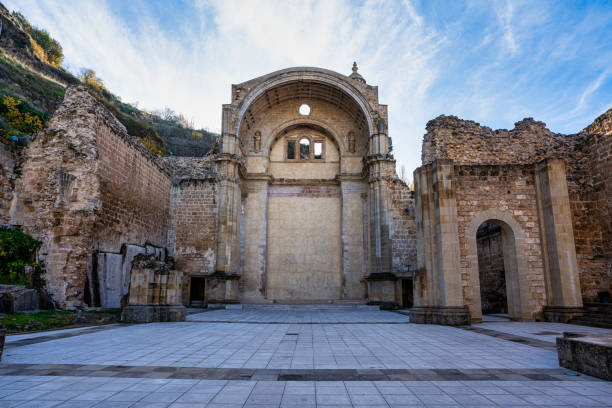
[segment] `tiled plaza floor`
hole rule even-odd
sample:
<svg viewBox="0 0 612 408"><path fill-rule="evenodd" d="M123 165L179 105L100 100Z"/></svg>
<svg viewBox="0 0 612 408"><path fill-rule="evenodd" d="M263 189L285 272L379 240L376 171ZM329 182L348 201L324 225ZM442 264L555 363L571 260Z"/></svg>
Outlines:
<svg viewBox="0 0 612 408"><path fill-rule="evenodd" d="M487 322L480 325L489 335L459 328L409 324L407 317L396 313L366 310L295 311L259 310L248 311L220 310L188 316L188 322L129 325L8 338L0 370L0 407L233 407L360 407L487 406L494 407L553 406L612 407L612 384L586 376L568 376L558 365L556 353L550 350L555 333L565 331L603 331L586 327L544 323ZM490 330L528 340L522 343L492 336ZM360 381L364 379L387 381Z"/></svg>

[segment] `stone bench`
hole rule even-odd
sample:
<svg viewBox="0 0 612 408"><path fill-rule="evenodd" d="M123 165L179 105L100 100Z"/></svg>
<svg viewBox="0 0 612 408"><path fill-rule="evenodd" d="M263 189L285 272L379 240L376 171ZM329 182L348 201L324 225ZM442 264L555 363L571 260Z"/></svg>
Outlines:
<svg viewBox="0 0 612 408"><path fill-rule="evenodd" d="M607 380L612 380L612 333L578 333L564 332L564 336L556 339L559 362L560 366L589 375Z"/></svg>

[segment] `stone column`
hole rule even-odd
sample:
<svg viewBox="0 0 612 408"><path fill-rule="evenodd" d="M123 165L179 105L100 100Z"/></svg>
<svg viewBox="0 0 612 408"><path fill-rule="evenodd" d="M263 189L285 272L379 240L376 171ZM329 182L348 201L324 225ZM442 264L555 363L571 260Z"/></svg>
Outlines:
<svg viewBox="0 0 612 408"><path fill-rule="evenodd" d="M370 304L378 304L389 307L397 307L396 290L395 286L397 278L392 272L392 252L391 231L392 227L390 207L391 193L389 185L395 177L395 161L389 150L390 145L385 124L379 121L378 132L370 137L369 155L365 158L368 175L369 219L369 266L368 285L368 299Z"/></svg>
<svg viewBox="0 0 612 408"><path fill-rule="evenodd" d="M416 197L417 225L417 257L418 267L415 283L415 306L410 313L411 321L415 323L430 323L452 325L470 324L470 314L464 304L461 279L454 173L454 166L452 160L439 160L415 170L414 174Z"/></svg>
<svg viewBox="0 0 612 408"><path fill-rule="evenodd" d="M536 187L542 246L547 288L547 306L544 311L545 318L552 321L565 322L574 317L582 314L582 301L571 214L564 160L551 158L541 162L537 165L536 178Z"/></svg>

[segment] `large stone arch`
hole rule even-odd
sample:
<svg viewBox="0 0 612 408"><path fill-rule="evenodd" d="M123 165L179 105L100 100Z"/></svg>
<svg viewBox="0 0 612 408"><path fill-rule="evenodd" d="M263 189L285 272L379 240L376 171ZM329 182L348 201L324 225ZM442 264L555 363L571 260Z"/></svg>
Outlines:
<svg viewBox="0 0 612 408"><path fill-rule="evenodd" d="M527 235L516 219L508 212L495 209L485 210L474 214L468 227L464 233L467 240L467 255L465 261L469 263L468 286L472 291L466 302L473 320L477 321L482 319L480 289L479 268L476 236L478 229L484 222L492 221L502 226L502 240L504 256L504 267L506 271L506 285L509 315L512 320L533 320L533 315L529 303L529 288L527 259L522 254L527 254Z"/></svg>
<svg viewBox="0 0 612 408"><path fill-rule="evenodd" d="M376 131L375 122L372 113L372 109L367 99L342 75L329 70L310 68L292 68L275 72L265 77L261 83L257 85L249 91L240 104L233 131L233 134L239 136L246 112L255 101L266 92L284 84L295 82L310 82L324 84L330 87L338 89L348 96L360 107L366 121L369 135L373 135Z"/></svg>

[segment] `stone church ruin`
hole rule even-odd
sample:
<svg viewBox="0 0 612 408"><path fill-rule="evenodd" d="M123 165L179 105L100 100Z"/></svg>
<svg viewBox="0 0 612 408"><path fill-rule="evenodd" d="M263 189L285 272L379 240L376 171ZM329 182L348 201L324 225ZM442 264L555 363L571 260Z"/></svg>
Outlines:
<svg viewBox="0 0 612 408"><path fill-rule="evenodd" d="M64 100L47 125L28 145L20 176L13 175L15 157L11 151L2 147L0 222L16 226L43 242L38 256L45 262L47 289L61 308L102 307L115 309L136 301L194 305L241 303L349 303L411 308L412 322L460 325L481 320L483 313L507 313L514 320L570 321L585 314L585 305L610 296L612 276L612 110L576 135L555 134L534 119L523 119L511 130L495 130L448 115L430 121L422 144L422 165L414 173L414 190L397 178L391 137L388 132L387 106L378 102L378 88L368 84L355 67L349 76L318 68L288 68L232 86L231 102L222 106L222 132L217 148L206 157L157 157L127 133L125 127L80 85L68 89ZM148 278L133 278L132 273L147 273ZM151 294L162 285L163 296Z"/></svg>

